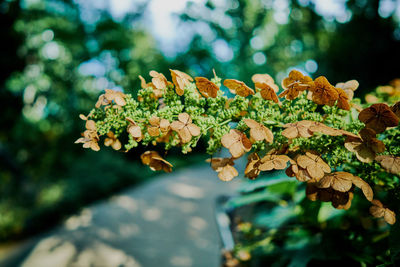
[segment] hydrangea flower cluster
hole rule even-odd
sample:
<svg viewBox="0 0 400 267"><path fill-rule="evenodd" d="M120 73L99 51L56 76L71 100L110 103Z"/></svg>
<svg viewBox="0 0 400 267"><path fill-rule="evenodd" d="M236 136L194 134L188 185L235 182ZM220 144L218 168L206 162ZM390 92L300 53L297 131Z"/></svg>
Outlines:
<svg viewBox="0 0 400 267"><path fill-rule="evenodd" d="M382 217L390 224L395 223L395 214L375 198L371 185L384 184L387 190L399 189L400 165L399 102L390 106L386 103L375 103L363 109L359 99L353 99L354 92L360 84L354 80L333 85L323 76L313 79L294 69L282 82L283 91L278 95L279 87L269 74L256 74L252 76L254 89L242 82L234 79L225 79L223 85L230 91L230 98L222 89L221 79L214 73L214 78L197 77L193 78L186 73L176 70L170 70L172 83L164 75L155 71L150 72L151 82L147 82L141 75L141 87L135 99L131 94L108 90L100 96L94 108L87 116L81 115L81 119L86 121L86 130L77 142L98 152L100 136L105 136L104 144L116 150L129 151L140 143L145 146L163 144L165 150L179 146L184 154L191 152L201 138L208 140L207 153L212 155L224 148L229 150L231 158L212 158L208 160L220 179L227 182L239 175L234 166L237 159L250 152L245 172L247 178L256 179L262 171L285 170L287 175L307 184L306 195L312 201L319 200L329 202L337 209L350 209L355 189L359 188L367 200L372 203L371 214L376 217ZM172 171L172 165L155 151L146 151L141 158L152 170ZM121 140L126 140L124 145Z"/></svg>

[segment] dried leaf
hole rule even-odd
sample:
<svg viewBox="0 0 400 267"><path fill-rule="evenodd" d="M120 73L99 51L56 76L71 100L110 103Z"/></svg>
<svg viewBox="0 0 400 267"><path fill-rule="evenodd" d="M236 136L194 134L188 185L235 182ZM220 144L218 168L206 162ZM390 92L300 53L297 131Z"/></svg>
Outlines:
<svg viewBox="0 0 400 267"><path fill-rule="evenodd" d="M331 188L337 191L342 192L347 192L352 188L354 177L351 173L343 172L335 172L330 174L326 174L317 184L318 189L319 188Z"/></svg>

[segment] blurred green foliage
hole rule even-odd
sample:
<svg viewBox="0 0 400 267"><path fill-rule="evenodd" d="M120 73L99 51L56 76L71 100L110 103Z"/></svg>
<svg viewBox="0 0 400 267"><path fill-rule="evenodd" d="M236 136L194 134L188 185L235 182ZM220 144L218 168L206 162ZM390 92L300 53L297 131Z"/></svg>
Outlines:
<svg viewBox="0 0 400 267"><path fill-rule="evenodd" d="M138 157L143 148L135 148L135 152L125 154L112 151L93 153L73 144L84 127L77 114L88 112L104 88L122 89L134 95L139 87L138 74L146 75L151 68L166 74L170 66L192 74L210 76L213 66L218 73L249 82L251 74L268 72L279 80L288 73L288 68L295 67L315 75L325 74L333 83L355 78L360 81L363 93L400 75L388 62L398 62L400 58L398 21L394 14L383 17L377 13L380 0L347 1L346 5L352 17L340 22L334 18L327 18L318 14L313 1L241 0L189 3L184 11L178 15L181 25L188 29L184 39L178 32L180 28L174 29L177 43L188 43L176 48L176 56L166 57L154 38L144 26L148 2L137 2L135 10L116 21L107 10L87 7L84 1L62 0L2 0L0 4L0 25L2 40L0 47L0 96L3 102L0 109L0 239L15 238L44 229L65 215L92 201L146 178L150 173L139 169ZM173 163L179 166L178 157Z"/></svg>

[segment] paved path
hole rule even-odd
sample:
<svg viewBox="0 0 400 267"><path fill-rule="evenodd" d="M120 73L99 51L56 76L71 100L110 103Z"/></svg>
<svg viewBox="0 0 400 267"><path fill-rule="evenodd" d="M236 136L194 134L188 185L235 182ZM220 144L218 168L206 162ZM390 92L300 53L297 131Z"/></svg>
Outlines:
<svg viewBox="0 0 400 267"><path fill-rule="evenodd" d="M228 183L220 181L215 172L209 167L203 165L162 175L148 183L132 189L127 190L104 201L83 209L80 214L67 219L64 224L44 236L27 242L25 246L25 252L19 254L17 261L3 261L4 266L41 267L84 267L88 266L103 267L134 266L153 267L186 267L215 267L220 265L220 241L214 218L214 205L216 196L226 194L233 194L239 181L233 181Z"/></svg>

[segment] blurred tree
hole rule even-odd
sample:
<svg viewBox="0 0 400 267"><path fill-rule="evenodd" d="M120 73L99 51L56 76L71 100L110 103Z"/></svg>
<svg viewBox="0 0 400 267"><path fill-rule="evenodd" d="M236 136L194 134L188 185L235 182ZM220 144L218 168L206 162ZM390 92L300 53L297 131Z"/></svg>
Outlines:
<svg viewBox="0 0 400 267"><path fill-rule="evenodd" d="M0 127L0 238L19 234L23 231L41 228L58 219L62 209L68 212L90 200L97 198L127 182L131 183L139 178L132 169L137 165L110 171L114 164L127 165L127 156L121 153L111 152L104 155L95 155L72 143L79 137L83 124L77 116L81 113L87 113L103 89L110 88L120 90L124 88L133 93L139 84L137 77L144 70L156 68L166 71L166 63L161 53L156 49L154 40L146 31L135 24L140 18L147 4L141 5L122 21L116 22L106 10L82 7L77 1L68 0L58 1L26 1L11 0L0 3L0 19L3 38L0 63L0 95L5 103L1 106ZM56 212L49 216L46 225L40 221L52 212ZM89 188L94 190L89 194Z"/></svg>
<svg viewBox="0 0 400 267"><path fill-rule="evenodd" d="M225 76L235 77L250 83L250 78L253 73L260 72L270 73L280 80L287 74L291 67L296 67L316 76L325 75L333 82L345 81L351 79L358 79L362 86L360 91L362 95L379 85L399 76L398 71L388 63L390 59L397 63L400 56L399 25L394 11L384 18L379 12L383 0L348 1L343 4L342 17L326 17L316 11L316 1L279 0L261 1L236 0L230 1L208 1L206 5L191 2L180 17L183 22L193 24L194 33L188 49L177 56L176 61L189 61L202 73L209 73L213 67Z"/></svg>

